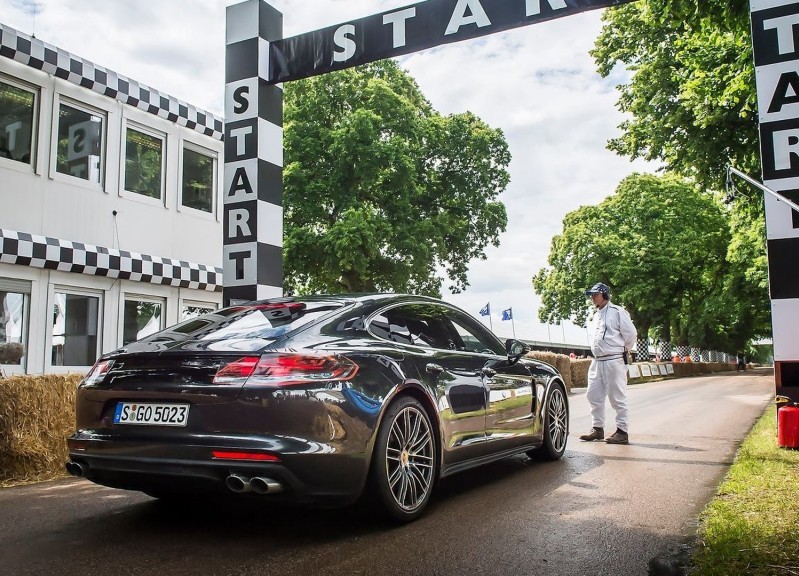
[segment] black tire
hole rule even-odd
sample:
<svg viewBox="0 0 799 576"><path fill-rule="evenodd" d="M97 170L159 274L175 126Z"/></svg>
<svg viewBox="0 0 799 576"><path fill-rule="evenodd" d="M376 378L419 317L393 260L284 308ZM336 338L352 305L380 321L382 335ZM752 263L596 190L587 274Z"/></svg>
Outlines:
<svg viewBox="0 0 799 576"><path fill-rule="evenodd" d="M419 401L406 395L392 404L383 418L378 433L373 456L372 480L374 493L390 518L402 522L410 522L419 517L429 502L438 472L438 464L435 446L435 436L429 417Z"/></svg>
<svg viewBox="0 0 799 576"><path fill-rule="evenodd" d="M527 453L532 458L542 460L556 461L563 456L566 447L569 429L569 409L564 390L559 384L553 384L544 407L543 441L540 447Z"/></svg>

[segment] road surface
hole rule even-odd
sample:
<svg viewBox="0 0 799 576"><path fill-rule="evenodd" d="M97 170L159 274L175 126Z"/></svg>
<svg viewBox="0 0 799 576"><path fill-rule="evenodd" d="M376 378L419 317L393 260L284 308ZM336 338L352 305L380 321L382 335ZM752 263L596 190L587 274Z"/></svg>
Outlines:
<svg viewBox="0 0 799 576"><path fill-rule="evenodd" d="M584 388L571 394L571 432L565 457L556 463L538 463L522 455L444 480L424 517L408 526L394 526L363 510L312 510L255 505L196 505L193 509L170 508L144 495L100 487L83 480L66 480L0 490L0 573L6 575L111 576L134 575L448 575L574 575L644 576L650 559L695 533L697 515L711 498L732 461L737 447L773 397L773 375L765 372L729 373L630 386L631 418L629 447L580 442L577 436L591 428Z"/></svg>

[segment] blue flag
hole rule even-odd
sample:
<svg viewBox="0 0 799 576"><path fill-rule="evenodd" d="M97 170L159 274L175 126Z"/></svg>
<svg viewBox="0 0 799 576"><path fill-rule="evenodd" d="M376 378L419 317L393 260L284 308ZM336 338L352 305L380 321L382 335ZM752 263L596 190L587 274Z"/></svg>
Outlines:
<svg viewBox="0 0 799 576"><path fill-rule="evenodd" d="M490 315L490 303L487 303L479 312L481 316L486 316Z"/></svg>
<svg viewBox="0 0 799 576"><path fill-rule="evenodd" d="M512 311L512 307L508 309L503 311L502 314L502 320L504 321L513 319Z"/></svg>

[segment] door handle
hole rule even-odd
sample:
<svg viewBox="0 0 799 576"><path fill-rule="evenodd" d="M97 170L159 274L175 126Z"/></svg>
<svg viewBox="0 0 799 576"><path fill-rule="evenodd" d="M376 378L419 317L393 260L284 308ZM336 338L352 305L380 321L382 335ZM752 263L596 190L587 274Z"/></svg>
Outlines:
<svg viewBox="0 0 799 576"><path fill-rule="evenodd" d="M428 363L425 368L427 372L434 375L438 375L442 373L444 369L441 365L433 363Z"/></svg>
<svg viewBox="0 0 799 576"><path fill-rule="evenodd" d="M493 377L497 374L496 370L493 369L489 367L483 367L481 371L483 375L489 378Z"/></svg>

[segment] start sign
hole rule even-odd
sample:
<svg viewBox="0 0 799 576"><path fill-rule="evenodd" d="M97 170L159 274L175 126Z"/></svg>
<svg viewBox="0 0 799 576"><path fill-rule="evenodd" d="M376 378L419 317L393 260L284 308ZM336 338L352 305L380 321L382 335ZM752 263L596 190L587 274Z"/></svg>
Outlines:
<svg viewBox="0 0 799 576"><path fill-rule="evenodd" d="M228 304L279 296L283 293L282 255L283 83L421 50L591 10L629 3L634 0L429 0L290 38L283 38L283 15L263 0L248 0L227 7L226 52L224 223L223 267L224 271L223 303Z"/></svg>
<svg viewBox="0 0 799 576"><path fill-rule="evenodd" d="M422 50L443 44L469 39L590 10L628 3L633 0L429 0L416 4L331 27L273 42L270 47L270 83L285 82Z"/></svg>
<svg viewBox="0 0 799 576"><path fill-rule="evenodd" d="M794 202L799 201L799 72L799 0L751 0L752 35L757 86L763 184L771 190ZM776 393L799 400L799 340L796 336L796 328L799 317L799 267L796 263L799 252L799 218L787 203L767 194L765 198L769 275L775 366Z"/></svg>

